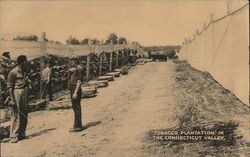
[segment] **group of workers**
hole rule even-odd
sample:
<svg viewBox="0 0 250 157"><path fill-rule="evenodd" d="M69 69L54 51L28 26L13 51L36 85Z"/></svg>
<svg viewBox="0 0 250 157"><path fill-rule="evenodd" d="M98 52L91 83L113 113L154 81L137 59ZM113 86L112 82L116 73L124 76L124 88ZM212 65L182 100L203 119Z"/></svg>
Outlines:
<svg viewBox="0 0 250 157"><path fill-rule="evenodd" d="M25 132L26 130L28 119L28 97L29 93L28 88L29 90L28 67L28 61L26 55L21 55L17 57L16 66L8 73L7 78L7 89L9 94L11 110L10 138L10 143L16 143L20 140L24 139L26 136ZM82 92L81 87L83 80L83 68L80 64L80 61L77 59L70 61L70 68L68 71L68 86L70 93L71 102L74 113L74 119L73 128L70 129L70 132L76 132L81 131L84 129L82 125L81 100ZM41 99L46 99L46 95L49 94L49 101L53 101L52 86L52 73L51 64L50 60L45 60L45 67L41 73Z"/></svg>
<svg viewBox="0 0 250 157"><path fill-rule="evenodd" d="M29 70L29 66L27 58L25 55L18 56L16 61L16 65L7 75L7 88L10 100L11 112L10 138L10 143L16 143L20 140L24 139L26 136L25 132L26 130L28 119L28 105L29 85L30 81L28 77ZM70 92L70 95L72 106L74 113L74 119L73 128L70 129L70 132L76 132L81 131L85 128L82 125L82 120L81 99L82 95L81 84L82 86L84 72L80 59L73 59L69 64L69 68L67 72L68 78L67 77L68 84L68 88ZM49 95L49 101L53 101L52 82L52 65L50 59L45 59L45 68L41 71L40 80L40 84L41 88L40 92L40 99L46 99L47 95ZM136 53L132 53L129 57L129 63L135 63L136 59L141 57ZM5 52L1 55L9 60L10 58L9 52Z"/></svg>

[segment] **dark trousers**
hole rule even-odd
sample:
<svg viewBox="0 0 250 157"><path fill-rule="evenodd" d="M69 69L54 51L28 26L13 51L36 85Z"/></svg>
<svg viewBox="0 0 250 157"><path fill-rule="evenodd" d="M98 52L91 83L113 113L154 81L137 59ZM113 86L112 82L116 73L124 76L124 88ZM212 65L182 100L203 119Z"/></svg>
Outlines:
<svg viewBox="0 0 250 157"><path fill-rule="evenodd" d="M50 102L52 100L53 100L52 85L52 81L49 81L49 83L47 83L44 81L42 81L41 84L41 90L42 88L41 95L41 99L45 99L48 92Z"/></svg>
<svg viewBox="0 0 250 157"><path fill-rule="evenodd" d="M77 99L73 99L73 97L72 99L75 88L70 88L70 94L72 105L72 106L74 113L74 123L73 127L76 128L81 128L82 126L82 121L81 117L82 119L81 104L81 99L82 93L81 88L77 93Z"/></svg>

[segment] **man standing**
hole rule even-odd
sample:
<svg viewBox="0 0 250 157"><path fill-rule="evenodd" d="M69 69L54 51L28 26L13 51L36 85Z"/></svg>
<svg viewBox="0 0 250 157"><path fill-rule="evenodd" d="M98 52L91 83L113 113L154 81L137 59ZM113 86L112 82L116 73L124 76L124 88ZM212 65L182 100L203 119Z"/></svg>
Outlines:
<svg viewBox="0 0 250 157"><path fill-rule="evenodd" d="M10 134L11 142L14 143L18 142L18 140L23 139L25 136L25 132L27 124L28 116L27 108L28 106L27 98L28 90L28 81L26 77L27 75L27 69L26 71L27 63L27 57L24 55L20 55L17 59L17 66L9 72L8 76L7 85L11 101L10 103L12 107L11 123L10 130Z"/></svg>
<svg viewBox="0 0 250 157"><path fill-rule="evenodd" d="M53 99L52 86L52 82L51 80L52 76L52 72L51 65L49 60L46 60L45 65L46 67L43 69L41 77L41 88L42 86L41 90L42 89L41 93L42 91L41 95L41 99L46 99L47 91L49 95L49 101L52 101Z"/></svg>
<svg viewBox="0 0 250 157"><path fill-rule="evenodd" d="M72 106L74 113L74 124L72 129L70 129L70 132L76 132L81 131L83 130L82 123L81 114L82 116L81 109L81 100L82 92L81 87L83 79L83 68L78 64L80 64L79 59L74 59L71 64L72 67L69 69L68 82L68 86L70 91L70 95L72 104Z"/></svg>

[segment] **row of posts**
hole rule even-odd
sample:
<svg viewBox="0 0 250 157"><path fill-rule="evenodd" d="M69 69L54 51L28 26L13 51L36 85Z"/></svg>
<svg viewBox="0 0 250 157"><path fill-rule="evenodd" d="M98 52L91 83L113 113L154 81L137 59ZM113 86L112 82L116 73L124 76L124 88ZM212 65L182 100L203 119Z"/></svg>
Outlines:
<svg viewBox="0 0 250 157"><path fill-rule="evenodd" d="M126 63L128 60L128 54L127 52L125 57L125 50L118 50L116 51L115 52L117 56L116 62L115 63L115 67L119 67L119 62L121 58L124 64L124 60L126 57ZM99 71L99 76L101 76L102 75L103 63L105 53L104 52L100 54L100 58ZM90 57L92 56L88 55L87 57L86 72L86 76L89 80L90 74ZM113 61L114 59L113 52L110 52L109 65L109 70L110 72L113 71ZM119 51L121 51L122 56L121 57L120 59L119 56Z"/></svg>
<svg viewBox="0 0 250 157"><path fill-rule="evenodd" d="M117 56L116 63L116 67L120 66L119 65L119 51L123 52L121 53L122 55L122 60L124 61L123 59L126 58L128 58L128 54L127 52L125 57L125 50L117 50L115 51ZM46 33L44 32L42 32L41 37L41 51L42 53L46 51L45 41L46 35ZM86 76L89 80L90 76L90 55L88 55L87 58L86 72ZM102 75L103 60L105 53L103 53L105 52L101 53L100 57L99 72L99 76ZM110 52L109 65L109 70L110 72L114 69L112 69L113 61L113 52ZM128 61L127 59L126 61Z"/></svg>
<svg viewBox="0 0 250 157"><path fill-rule="evenodd" d="M231 14L232 12L232 4L233 0L226 0L225 3L226 1L227 11L227 15ZM188 44L186 43L191 43L192 39L190 38L186 38L184 42L183 41L183 45ZM214 15L212 12L210 15L210 22L211 24L214 20ZM193 38L196 38L194 37L200 34L200 33L199 29L198 31L197 29L193 35ZM204 31L208 25L205 23L204 22L203 26Z"/></svg>

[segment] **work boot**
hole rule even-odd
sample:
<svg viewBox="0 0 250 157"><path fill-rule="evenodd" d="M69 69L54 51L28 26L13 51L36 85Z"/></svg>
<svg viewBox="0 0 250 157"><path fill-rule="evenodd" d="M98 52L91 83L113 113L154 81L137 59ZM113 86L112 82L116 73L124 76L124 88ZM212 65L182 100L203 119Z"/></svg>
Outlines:
<svg viewBox="0 0 250 157"><path fill-rule="evenodd" d="M83 127L78 127L76 128L72 128L68 131L71 132L79 132L83 130Z"/></svg>
<svg viewBox="0 0 250 157"><path fill-rule="evenodd" d="M12 143L17 143L18 142L18 138L16 137L12 137L10 141Z"/></svg>

